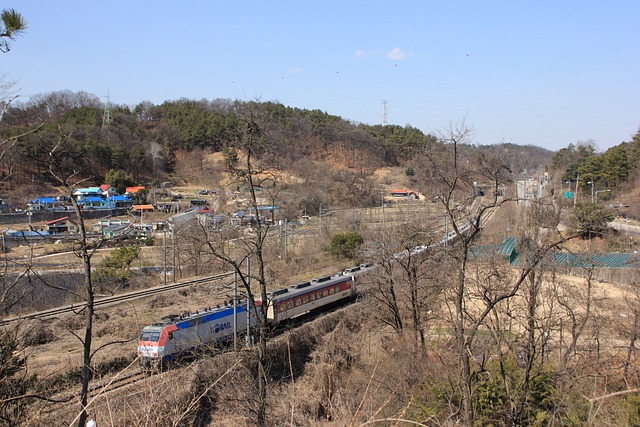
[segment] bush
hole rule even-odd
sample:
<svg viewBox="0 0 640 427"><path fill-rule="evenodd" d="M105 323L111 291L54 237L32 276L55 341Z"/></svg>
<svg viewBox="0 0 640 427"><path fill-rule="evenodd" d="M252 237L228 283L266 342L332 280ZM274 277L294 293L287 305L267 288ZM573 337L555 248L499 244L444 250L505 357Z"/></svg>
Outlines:
<svg viewBox="0 0 640 427"><path fill-rule="evenodd" d="M34 346L46 344L55 340L55 336L51 330L45 327L39 327L30 331L23 337L23 341L24 345L29 346Z"/></svg>
<svg viewBox="0 0 640 427"><path fill-rule="evenodd" d="M351 259L355 259L361 246L364 241L363 236L356 232L348 232L334 235L326 251L331 255L337 258Z"/></svg>

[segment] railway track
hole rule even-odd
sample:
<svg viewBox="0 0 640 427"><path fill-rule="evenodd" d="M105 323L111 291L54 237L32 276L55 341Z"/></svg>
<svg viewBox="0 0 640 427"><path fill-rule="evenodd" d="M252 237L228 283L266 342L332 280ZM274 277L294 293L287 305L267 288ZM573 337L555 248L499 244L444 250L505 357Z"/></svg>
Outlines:
<svg viewBox="0 0 640 427"><path fill-rule="evenodd" d="M233 272L228 272L212 276L184 281L138 291L96 299L94 302L94 307L101 307L116 304L135 299L142 298L194 285L220 280L232 276ZM86 308L86 302L82 302L54 308L33 313L6 318L0 320L0 325L4 325L21 320L34 319L44 319L67 313L76 313Z"/></svg>
<svg viewBox="0 0 640 427"><path fill-rule="evenodd" d="M100 397L134 384L149 377L149 374L143 371L135 365L136 359L126 368L122 371L112 376L101 379L94 379L89 388L89 394L91 397L91 402ZM54 402L53 406L42 406L36 410L37 413L44 414L48 416L71 406L77 405L79 400L78 390L65 389L47 397L48 402ZM133 371L125 373L128 370L133 367Z"/></svg>

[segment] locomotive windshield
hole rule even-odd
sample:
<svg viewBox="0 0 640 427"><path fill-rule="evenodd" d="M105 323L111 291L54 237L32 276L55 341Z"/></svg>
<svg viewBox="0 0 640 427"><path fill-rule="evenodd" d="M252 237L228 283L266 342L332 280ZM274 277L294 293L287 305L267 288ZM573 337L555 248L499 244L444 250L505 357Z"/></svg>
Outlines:
<svg viewBox="0 0 640 427"><path fill-rule="evenodd" d="M141 341L145 341L158 342L161 334L161 331L143 331L143 332L140 338Z"/></svg>

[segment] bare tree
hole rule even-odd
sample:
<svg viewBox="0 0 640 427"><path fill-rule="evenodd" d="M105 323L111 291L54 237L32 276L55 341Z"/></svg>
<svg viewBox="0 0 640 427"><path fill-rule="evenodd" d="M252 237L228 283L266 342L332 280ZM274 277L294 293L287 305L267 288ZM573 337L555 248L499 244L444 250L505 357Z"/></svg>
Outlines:
<svg viewBox="0 0 640 427"><path fill-rule="evenodd" d="M257 406L255 412L257 425L264 426L266 422L268 364L267 351L268 334L267 313L268 309L267 284L268 279L265 256L266 242L271 222L260 218L258 191L267 193L270 200L275 201L277 197L276 176L274 169L259 167L259 157L266 151L266 135L263 131L253 110L249 108L244 117L244 128L238 140L224 152L228 170L238 179L238 183L248 190L248 205L255 214L251 235L237 240L232 248L223 236L217 241L208 240L207 244L212 254L234 270L247 295L251 307L256 308L255 302L258 301L256 313L258 320L256 331L258 343L256 375ZM246 267L250 260L250 271Z"/></svg>
<svg viewBox="0 0 640 427"><path fill-rule="evenodd" d="M628 388L630 385L630 378L631 373L635 372L636 384L638 384L640 377L639 367L637 361L637 342L640 335L640 288L636 284L633 289L632 297L627 302L629 312L630 324L623 329L624 332L629 342L624 363L623 374L624 381Z"/></svg>
<svg viewBox="0 0 640 427"><path fill-rule="evenodd" d="M94 290L92 276L91 258L96 249L101 245L100 241L94 246L88 242L84 221L81 210L73 193L76 186L85 180L79 177L74 163L81 161L81 156L69 148L65 143L67 139L61 132L58 141L52 142L50 147L45 156L32 159L47 167L52 177L57 180L66 191L72 203L79 225L79 237L77 241L75 254L83 261L85 279L83 292L78 295L85 303L84 313L85 317L85 333L83 338L76 335L83 345L83 371L80 400L81 406L81 412L78 426L84 426L86 419L86 408L90 381L92 376L91 365L91 360L96 351L92 349L92 328L94 316ZM18 278L3 288L3 303L5 310L17 303L18 299L14 292L21 277ZM69 291L51 284L46 285L64 292ZM14 143L18 141L25 134L14 138ZM30 267L25 274L32 272ZM28 132L33 134L38 129Z"/></svg>
<svg viewBox="0 0 640 427"><path fill-rule="evenodd" d="M591 267L587 267L586 288L580 287L582 291L578 291L578 287L564 281L557 291L556 295L557 301L561 309L564 313L563 332L568 328L568 343L564 349L563 347L562 364L565 368L569 362L576 354L578 350L580 340L593 316L594 290L594 282L593 275L595 270Z"/></svg>
<svg viewBox="0 0 640 427"><path fill-rule="evenodd" d="M395 261L396 275L399 281L404 286L400 287L410 319L416 347L421 353L426 354L425 324L427 313L430 309L430 305L435 303L436 297L439 292L438 287L439 281L431 274L436 263L431 256L436 238L434 236L434 230L425 226L429 222L414 221L408 221L396 232L401 242L402 252L391 258Z"/></svg>
<svg viewBox="0 0 640 427"><path fill-rule="evenodd" d="M508 399L508 408L501 415L505 420L517 425L528 422L540 408L531 404L534 383L540 386L548 372L544 369L545 356L550 350L550 340L556 324L553 299L546 283L556 277L552 264L542 259L529 274L521 286L520 293L497 306L491 315L487 326L494 336L496 347L492 354L498 354L503 391ZM532 200L525 211L520 209L517 251L523 266L529 265L528 261L542 243L554 236L548 231L556 229L559 216L556 205L547 200ZM486 269L485 276L499 277L500 284L494 287L504 290L508 288L510 281L515 278L508 265L495 256L488 262L492 265L502 267ZM515 203L505 207L508 216L516 216L514 211ZM517 369L509 367L514 359L517 363ZM514 369L519 371L514 375Z"/></svg>
<svg viewBox="0 0 640 427"><path fill-rule="evenodd" d="M399 290L399 286L395 262L393 256L382 255L378 261L378 267L380 274L377 274L370 279L373 288L369 295L383 307L382 313L379 318L380 321L389 326L398 334L403 333L404 325L400 311Z"/></svg>
<svg viewBox="0 0 640 427"><path fill-rule="evenodd" d="M84 337L76 336L83 345L83 356L82 377L80 399L80 413L77 426L82 427L86 424L89 386L92 377L91 360L96 350L92 350L94 311L95 298L91 258L104 241L100 240L95 244L90 244L87 237L84 219L78 202L73 193L77 186L87 180L78 176L78 172L71 163L72 159L78 158L76 154L68 150L65 146L66 137L61 134L60 138L49 152L48 166L50 174L55 178L66 191L70 199L77 218L79 231L78 244L75 254L82 260L84 271L84 291L83 300L86 304L84 309L85 323Z"/></svg>
<svg viewBox="0 0 640 427"><path fill-rule="evenodd" d="M25 416L25 409L30 401L30 397L40 397L35 395L31 396L27 395L27 391L31 385L33 379L26 372L27 357L20 355L20 347L18 331L18 327L4 327L0 332L0 421L6 425L18 425ZM23 277L31 275L31 262L22 263L19 267L23 270L11 276L7 256L7 249L3 238L2 246L3 256L2 272L0 274L0 315L6 315L28 295L28 289L22 284ZM12 9L4 9L0 14L0 51L4 53L9 52L9 45L8 40L12 40L26 30L27 24L22 15ZM20 137L37 131L39 127L27 131L20 135L16 135L0 140L0 165L2 165L0 179L0 185L12 176L12 168L4 169L5 159L8 154L15 146ZM6 80L4 76L0 76L0 124L11 103L18 97L12 90L14 83Z"/></svg>
<svg viewBox="0 0 640 427"><path fill-rule="evenodd" d="M429 152L425 156L430 170L423 175L431 177L428 184L437 191L438 199L443 206L456 243L445 251L455 265L455 282L445 294L445 302L450 309L450 319L460 367L461 411L465 425L473 425L475 417L473 405L474 385L478 373L474 369L476 339L480 329L484 327L499 305L517 295L522 285L549 251L559 247L562 243L575 236L559 236L546 242L537 244L514 279L506 282L490 271L475 277L471 275L470 264L473 249L485 223L496 208L511 200L499 196L503 187L512 179L510 169L498 158L488 158L481 153L477 158L463 160L461 156L471 135L471 130L462 125L457 127L451 126L447 134L441 137L445 147L443 153ZM479 197L475 182L483 182L485 187L491 190L492 196Z"/></svg>
<svg viewBox="0 0 640 427"><path fill-rule="evenodd" d="M0 423L9 426L17 426L25 419L26 409L32 401L32 397L40 398L40 395L33 395L28 393L33 383L33 377L28 374L27 365L28 358L23 352L23 334L20 330L20 325L16 323L2 326L0 330ZM3 267L0 277L0 315L5 316L11 313L12 309L23 304L30 295L31 291L25 282L32 273L30 258L25 262L9 264L5 247L3 247L4 254Z"/></svg>

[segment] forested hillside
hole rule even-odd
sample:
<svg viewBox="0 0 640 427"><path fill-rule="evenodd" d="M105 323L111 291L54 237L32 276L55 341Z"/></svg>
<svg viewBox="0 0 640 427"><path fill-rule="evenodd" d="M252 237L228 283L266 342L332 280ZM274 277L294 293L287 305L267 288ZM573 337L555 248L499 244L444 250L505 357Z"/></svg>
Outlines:
<svg viewBox="0 0 640 427"><path fill-rule="evenodd" d="M27 102L13 103L3 118L1 131L4 141L22 134L4 153L0 167L4 183L4 192L16 197L15 190L19 188L21 195L34 196L42 192L43 184L55 184L43 159L55 144L63 140L72 160L69 166L86 179L87 185L98 185L115 176L129 184L143 184L152 188L165 181L188 181L214 188L220 185L216 171L203 169L202 160L206 154L223 151L237 141L242 133L240 115L249 111L261 124L270 162L297 179L295 193L304 194L295 201L296 209L315 209L320 201L331 204L368 206L376 203L380 193L379 183L372 181L373 173L380 168L395 167L407 172L408 183L419 181L420 177L412 176L415 155L444 145L438 137L408 126L357 124L326 112L293 108L272 102L246 102L218 99L213 101L181 99L157 105L144 101L134 107L103 104L97 96L82 92L76 93L65 91L35 96ZM535 147L523 147L511 144L481 147L469 145L463 148L469 157L480 151L502 156L516 173L537 168L549 160L551 152Z"/></svg>

